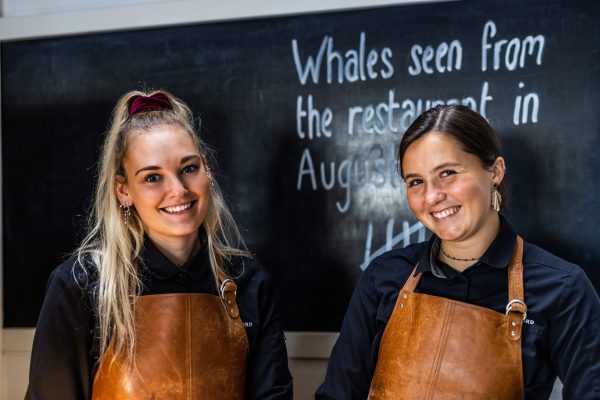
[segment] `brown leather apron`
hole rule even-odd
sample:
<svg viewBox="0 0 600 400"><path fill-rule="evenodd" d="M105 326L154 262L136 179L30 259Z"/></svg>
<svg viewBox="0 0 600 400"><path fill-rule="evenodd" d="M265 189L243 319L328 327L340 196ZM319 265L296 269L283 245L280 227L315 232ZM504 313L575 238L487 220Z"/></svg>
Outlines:
<svg viewBox="0 0 600 400"><path fill-rule="evenodd" d="M392 314L383 334L376 367L369 394L369 399L485 399L512 400L524 398L524 390L521 348L522 325L527 311L524 301L522 262L523 240L517 236L517 241L508 270L508 300L506 315L486 308L435 296L413 292L422 275L415 276L413 271L401 291Z"/></svg>
<svg viewBox="0 0 600 400"><path fill-rule="evenodd" d="M135 307L136 344L133 363L129 363L123 356L111 362L114 351L110 345L101 360L94 380L92 400L167 399L243 399L246 363L248 350L248 338L240 318L235 296L237 287L231 280L225 280L221 286L221 297L209 294L158 294L138 297Z"/></svg>

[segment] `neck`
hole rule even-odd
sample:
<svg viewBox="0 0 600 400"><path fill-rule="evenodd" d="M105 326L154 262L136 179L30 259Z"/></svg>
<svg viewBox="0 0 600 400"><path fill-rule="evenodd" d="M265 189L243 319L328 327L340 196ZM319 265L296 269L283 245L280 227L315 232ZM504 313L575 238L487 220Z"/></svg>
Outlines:
<svg viewBox="0 0 600 400"><path fill-rule="evenodd" d="M443 250L438 252L437 258L447 264L458 272L462 272L477 262L488 248L499 232L500 222L498 214L494 212L487 223L481 228L478 233L469 239L457 241L445 240L440 240L440 245ZM444 251L448 256L443 253Z"/></svg>
<svg viewBox="0 0 600 400"><path fill-rule="evenodd" d="M174 264L177 266L181 266L191 258L199 248L200 244L197 235L187 238L183 238L175 240L169 240L164 238L152 237L155 235L147 234L157 248Z"/></svg>

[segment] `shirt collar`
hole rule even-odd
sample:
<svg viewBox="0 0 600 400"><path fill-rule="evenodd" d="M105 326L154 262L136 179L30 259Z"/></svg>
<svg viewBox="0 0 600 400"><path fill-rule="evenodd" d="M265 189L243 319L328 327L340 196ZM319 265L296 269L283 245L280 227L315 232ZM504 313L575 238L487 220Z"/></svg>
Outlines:
<svg viewBox="0 0 600 400"><path fill-rule="evenodd" d="M206 240L206 236L203 230L200 229L199 239L200 243L200 248L189 260L182 265L178 267L165 256L147 236L145 236L143 248L140 257L144 267L148 270L150 274L159 279L163 280L171 278L181 272L187 275L192 279L197 280L201 279L206 272L206 266L209 264Z"/></svg>
<svg viewBox="0 0 600 400"><path fill-rule="evenodd" d="M494 268L506 268L510 262L516 241L516 234L509 222L500 214L500 226L499 233L478 261ZM427 244L426 250L422 255L418 263L415 273L419 273L428 271L438 278L446 278L446 276L436 262L437 255L439 251L440 241L437 236L432 235Z"/></svg>

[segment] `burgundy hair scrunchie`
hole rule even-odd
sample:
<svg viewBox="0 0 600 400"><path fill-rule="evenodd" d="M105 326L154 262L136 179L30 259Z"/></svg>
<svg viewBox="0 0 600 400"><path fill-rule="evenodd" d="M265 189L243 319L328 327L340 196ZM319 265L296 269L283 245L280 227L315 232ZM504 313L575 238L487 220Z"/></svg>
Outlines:
<svg viewBox="0 0 600 400"><path fill-rule="evenodd" d="M143 96L139 95L134 97L130 104L129 109L129 117L139 112L150 111L154 111L171 110L172 108L167 96L162 93L157 93L150 96Z"/></svg>

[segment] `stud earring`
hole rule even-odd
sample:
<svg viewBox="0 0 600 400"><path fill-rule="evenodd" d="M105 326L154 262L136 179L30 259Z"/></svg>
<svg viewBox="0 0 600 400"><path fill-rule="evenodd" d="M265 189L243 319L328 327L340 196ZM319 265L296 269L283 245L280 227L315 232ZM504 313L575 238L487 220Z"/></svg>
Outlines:
<svg viewBox="0 0 600 400"><path fill-rule="evenodd" d="M123 222L127 225L130 217L131 215L131 211L129 203L126 201L124 201L120 203L120 207L123 211L123 215L122 218Z"/></svg>
<svg viewBox="0 0 600 400"><path fill-rule="evenodd" d="M211 190L215 188L215 183L212 176L211 169L207 167L206 170L206 174L209 179L209 186Z"/></svg>
<svg viewBox="0 0 600 400"><path fill-rule="evenodd" d="M491 195L491 207L497 212L501 211L500 210L502 201L502 197L500 193L496 187L496 185L494 185Z"/></svg>

